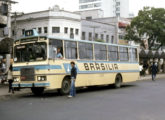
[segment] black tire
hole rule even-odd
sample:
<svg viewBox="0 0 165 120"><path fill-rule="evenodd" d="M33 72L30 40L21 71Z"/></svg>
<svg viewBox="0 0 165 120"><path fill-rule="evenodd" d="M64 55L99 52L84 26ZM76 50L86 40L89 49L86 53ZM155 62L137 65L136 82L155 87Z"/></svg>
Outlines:
<svg viewBox="0 0 165 120"><path fill-rule="evenodd" d="M114 87L116 88L120 88L122 83L122 78L120 74L118 74L115 79L115 82Z"/></svg>
<svg viewBox="0 0 165 120"><path fill-rule="evenodd" d="M33 94L39 96L37 95L42 95L44 91L44 88L42 87L33 87L35 88L31 88L31 90Z"/></svg>
<svg viewBox="0 0 165 120"><path fill-rule="evenodd" d="M64 95L69 94L71 85L71 81L70 81L69 77L68 77L64 78L64 79L62 83L61 89L59 89L59 93L62 95Z"/></svg>

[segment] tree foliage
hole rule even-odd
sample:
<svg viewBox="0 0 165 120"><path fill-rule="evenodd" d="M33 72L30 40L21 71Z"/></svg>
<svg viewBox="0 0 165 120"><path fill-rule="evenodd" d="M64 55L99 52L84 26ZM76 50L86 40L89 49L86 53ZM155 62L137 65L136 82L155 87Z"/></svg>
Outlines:
<svg viewBox="0 0 165 120"><path fill-rule="evenodd" d="M130 40L132 40L136 42L141 43L142 47L144 45L143 43L143 39L146 38L148 39L148 45L150 50L153 49L154 49L158 50L160 47L165 45L165 9L163 8L156 8L144 7L144 9L139 11L138 16L132 19L131 23L126 29L127 35L126 33L125 39Z"/></svg>

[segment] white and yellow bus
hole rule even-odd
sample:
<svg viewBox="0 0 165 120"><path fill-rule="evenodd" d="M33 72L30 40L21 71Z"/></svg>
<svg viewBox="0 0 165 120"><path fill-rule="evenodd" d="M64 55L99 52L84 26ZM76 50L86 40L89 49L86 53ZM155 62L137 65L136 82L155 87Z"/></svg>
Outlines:
<svg viewBox="0 0 165 120"><path fill-rule="evenodd" d="M26 36L15 41L14 46L14 53L13 76L14 80L13 87L16 88L30 88L34 94L39 94L43 93L45 89L54 89L58 90L62 94L68 94L70 87L70 68L71 70L70 61L75 61L78 73L76 81L76 87L85 87L90 86L103 85L114 84L116 88L119 88L123 83L135 81L139 78L138 50L138 46L121 45L115 44L96 42L80 40L66 39L62 39L54 37L44 36L38 36L34 30L30 30L25 33ZM56 58L57 53L57 49L60 49L63 56L63 59Z"/></svg>

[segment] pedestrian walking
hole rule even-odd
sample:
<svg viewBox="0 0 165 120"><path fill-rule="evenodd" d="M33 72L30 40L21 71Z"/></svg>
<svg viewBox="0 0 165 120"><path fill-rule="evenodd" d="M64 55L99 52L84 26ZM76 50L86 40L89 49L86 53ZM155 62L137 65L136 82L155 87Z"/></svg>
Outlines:
<svg viewBox="0 0 165 120"><path fill-rule="evenodd" d="M76 93L75 82L76 82L77 72L77 68L75 66L75 62L71 61L73 62L70 63L72 68L71 69L71 82L70 95L68 97L70 98L75 97Z"/></svg>
<svg viewBox="0 0 165 120"><path fill-rule="evenodd" d="M14 90L12 86L13 81L12 72L12 65L10 65L7 76L7 78L9 85L9 92L10 94L11 90L14 95Z"/></svg>
<svg viewBox="0 0 165 120"><path fill-rule="evenodd" d="M152 79L152 81L155 81L156 76L158 69L156 64L155 63L154 61L151 67Z"/></svg>

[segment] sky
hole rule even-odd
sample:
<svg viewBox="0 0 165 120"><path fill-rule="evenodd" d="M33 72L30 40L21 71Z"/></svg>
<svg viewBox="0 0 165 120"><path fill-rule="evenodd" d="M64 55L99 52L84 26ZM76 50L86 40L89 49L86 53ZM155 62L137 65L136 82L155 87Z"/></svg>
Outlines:
<svg viewBox="0 0 165 120"><path fill-rule="evenodd" d="M15 12L22 12L26 13L33 12L37 11L46 10L50 7L51 7L55 5L59 5L61 7L59 8L64 8L66 10L73 11L77 11L78 9L78 1L80 0L13 0L15 1L19 2L18 3L12 6L12 11ZM129 9L130 13L134 13L135 17L137 15L139 10L143 8L145 6L149 6L158 8L161 7L161 8L165 8L165 0L130 0L130 5Z"/></svg>

